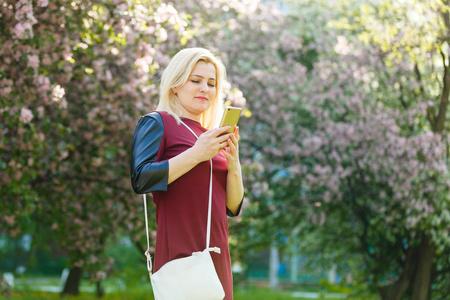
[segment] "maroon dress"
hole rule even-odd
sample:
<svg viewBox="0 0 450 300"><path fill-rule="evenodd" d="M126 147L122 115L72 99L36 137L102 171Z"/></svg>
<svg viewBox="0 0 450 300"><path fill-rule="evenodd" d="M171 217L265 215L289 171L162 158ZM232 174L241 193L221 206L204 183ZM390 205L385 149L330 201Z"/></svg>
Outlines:
<svg viewBox="0 0 450 300"><path fill-rule="evenodd" d="M209 194L210 170L210 160L199 164L182 176L167 186L167 190L160 190L152 191L154 201L156 208L157 233L154 260L154 272L158 271L163 265L174 259L190 256L193 252L202 251L206 248L206 234ZM217 247L221 248L221 253L210 252L217 272L225 292L225 300L233 300L233 291L231 265L228 241L228 227L227 214L232 215L226 206L226 190L227 174L226 157L221 153L212 159L213 169L212 191L211 230L210 247ZM176 120L166 112L157 112L162 116L163 131L158 150L154 159L155 164L165 162L193 146L197 139L183 124L177 124ZM185 118L180 119L199 136L207 130L198 122Z"/></svg>

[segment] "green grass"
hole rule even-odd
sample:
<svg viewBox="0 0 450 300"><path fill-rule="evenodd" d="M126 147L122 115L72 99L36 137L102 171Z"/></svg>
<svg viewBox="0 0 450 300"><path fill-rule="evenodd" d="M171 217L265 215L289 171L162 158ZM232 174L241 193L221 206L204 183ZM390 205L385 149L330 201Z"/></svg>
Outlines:
<svg viewBox="0 0 450 300"><path fill-rule="evenodd" d="M55 287L59 286L59 278L51 277L37 277L29 278L18 278L16 282L14 294L10 299L35 300L39 299L44 300L56 299L65 300L97 300L95 293L95 285L86 280L82 280L80 288L81 292L79 296L69 296L61 297L58 292L50 292L36 291L40 288L52 286ZM297 298L292 297L293 292L299 291L306 292L314 292L319 293L320 297L314 299L341 300L344 298L332 298L323 296L322 292L340 292L349 293L352 291L348 288L326 286L300 286L292 287L287 291L273 291L267 288L259 287L254 286L251 282L241 286L235 286L234 296L234 300L287 300L292 299L297 300L308 300L312 298ZM121 278L116 278L108 279L102 282L105 293L102 299L107 300L118 300L122 299L129 300L154 300L149 279L145 276L132 279L126 274ZM371 300L376 298L361 297L357 296L349 299L360 300ZM0 295L0 299L3 299Z"/></svg>
<svg viewBox="0 0 450 300"><path fill-rule="evenodd" d="M265 289L249 289L245 290L239 290L235 291L234 300L283 300L287 299L310 300L306 298L295 298L291 297L291 293L286 292L272 291ZM37 300L49 300L53 299L68 300L99 300L91 293L82 293L78 296L69 296L61 297L58 293L36 292L27 291L29 292L15 292L13 297L7 299ZM150 300L154 299L150 290L146 291L143 290L139 291L131 290L129 291L109 293L104 295L102 299L107 300L119 300L123 299L130 300L141 300L146 299ZM332 300L334 298L315 298L318 299L323 299ZM343 298L335 298L335 300Z"/></svg>

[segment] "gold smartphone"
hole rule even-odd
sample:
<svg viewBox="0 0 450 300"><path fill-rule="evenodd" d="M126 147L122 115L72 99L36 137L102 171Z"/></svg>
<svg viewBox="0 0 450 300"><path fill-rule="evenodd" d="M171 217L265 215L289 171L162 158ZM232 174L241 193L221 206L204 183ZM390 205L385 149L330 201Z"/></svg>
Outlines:
<svg viewBox="0 0 450 300"><path fill-rule="evenodd" d="M241 108L234 107L228 106L230 107L225 107L225 109L220 125L220 127L227 126L227 125L231 127L227 132L229 133L233 133L235 128L235 126L237 126L242 110Z"/></svg>

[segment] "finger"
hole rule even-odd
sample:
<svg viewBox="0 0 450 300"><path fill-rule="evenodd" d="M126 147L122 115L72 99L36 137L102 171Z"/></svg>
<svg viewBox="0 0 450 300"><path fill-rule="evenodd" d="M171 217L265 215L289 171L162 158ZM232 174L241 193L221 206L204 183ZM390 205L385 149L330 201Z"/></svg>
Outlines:
<svg viewBox="0 0 450 300"><path fill-rule="evenodd" d="M219 136L227 132L231 127L229 126L225 126L217 128L213 130L212 131L213 135L215 136Z"/></svg>
<svg viewBox="0 0 450 300"><path fill-rule="evenodd" d="M203 136L211 138L215 138L222 135L228 130L232 127L229 126L226 126L222 127L209 130L201 134L201 136Z"/></svg>
<svg viewBox="0 0 450 300"><path fill-rule="evenodd" d="M230 137L230 141L232 145L233 143L233 145L237 150L239 146L239 144L238 139L233 135Z"/></svg>
<svg viewBox="0 0 450 300"><path fill-rule="evenodd" d="M226 147L221 150L222 154L226 157L227 161L230 159L231 155L227 150Z"/></svg>
<svg viewBox="0 0 450 300"><path fill-rule="evenodd" d="M230 139L234 142L232 143L238 144L238 139L236 135L234 134L233 133L230 137Z"/></svg>
<svg viewBox="0 0 450 300"><path fill-rule="evenodd" d="M238 152L238 147L236 143L235 145L235 143L231 141L231 140L230 138L229 145L230 151L229 151L233 156L237 156L236 155Z"/></svg>
<svg viewBox="0 0 450 300"><path fill-rule="evenodd" d="M241 138L239 134L239 126L236 126L234 132L235 138L236 136L237 141L240 141Z"/></svg>
<svg viewBox="0 0 450 300"><path fill-rule="evenodd" d="M218 141L218 142L222 143L223 142L228 142L228 139L234 134L230 133L228 134L224 134L217 137Z"/></svg>
<svg viewBox="0 0 450 300"><path fill-rule="evenodd" d="M236 144L234 140L236 139L233 137L229 138L227 141L229 146L235 149L236 148Z"/></svg>

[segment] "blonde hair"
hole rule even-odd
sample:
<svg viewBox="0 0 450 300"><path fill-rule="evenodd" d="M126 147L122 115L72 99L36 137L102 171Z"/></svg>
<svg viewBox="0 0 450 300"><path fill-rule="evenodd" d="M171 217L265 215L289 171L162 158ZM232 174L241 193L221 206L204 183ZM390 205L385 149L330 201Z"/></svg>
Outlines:
<svg viewBox="0 0 450 300"><path fill-rule="evenodd" d="M172 88L178 87L184 85L198 62L203 61L214 65L216 72L216 94L210 107L202 114L200 123L204 128L209 129L215 128L220 121L224 108L222 94L222 85L226 75L226 71L224 66L220 59L213 54L209 50L202 48L187 48L180 51L173 57L164 71L161 79L160 88L160 96L159 103L156 110L161 111L166 111L171 115L180 123L180 117L182 113L181 104L177 96L173 93Z"/></svg>

